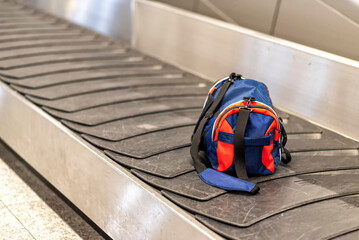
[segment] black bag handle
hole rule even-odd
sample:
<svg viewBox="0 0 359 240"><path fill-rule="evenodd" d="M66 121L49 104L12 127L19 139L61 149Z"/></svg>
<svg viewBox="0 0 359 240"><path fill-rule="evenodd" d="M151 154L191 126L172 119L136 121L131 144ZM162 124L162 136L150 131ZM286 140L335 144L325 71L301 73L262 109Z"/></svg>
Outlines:
<svg viewBox="0 0 359 240"><path fill-rule="evenodd" d="M285 147L285 146L287 142L287 134L285 128L284 129L282 118L279 118L281 127L281 131L282 141L281 140L282 148L282 154L281 161L285 164L287 164L292 161L291 160L292 158L290 153Z"/></svg>

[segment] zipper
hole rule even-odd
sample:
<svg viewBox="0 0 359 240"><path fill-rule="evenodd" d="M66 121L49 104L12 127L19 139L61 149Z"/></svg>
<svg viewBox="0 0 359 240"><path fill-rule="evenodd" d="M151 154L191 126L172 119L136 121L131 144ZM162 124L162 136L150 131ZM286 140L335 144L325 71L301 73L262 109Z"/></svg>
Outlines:
<svg viewBox="0 0 359 240"><path fill-rule="evenodd" d="M240 101L233 104L235 104L233 107L227 108L220 113L219 116L216 121L217 122L212 132L212 138L213 142L215 138L215 134L219 127L219 125L223 117L231 110L239 108L239 109L244 108L254 109L256 108L268 110L270 112L276 117L273 119L277 121L277 125L279 128L278 123L278 119L277 115L273 109L268 106L262 106L265 105L265 104L255 101ZM250 102L263 104L264 105L253 105L249 106L249 104ZM237 105L244 102L247 102L247 105L241 106L243 105L239 106Z"/></svg>

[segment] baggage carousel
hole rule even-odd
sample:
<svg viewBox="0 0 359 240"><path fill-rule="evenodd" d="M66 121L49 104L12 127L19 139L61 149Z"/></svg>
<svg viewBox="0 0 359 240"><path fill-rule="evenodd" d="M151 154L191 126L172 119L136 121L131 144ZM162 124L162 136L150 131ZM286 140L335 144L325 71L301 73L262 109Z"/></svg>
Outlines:
<svg viewBox="0 0 359 240"><path fill-rule="evenodd" d="M189 153L190 137L212 82L135 49L127 42L112 39L27 6L10 1L0 0L0 137L67 198L113 239L119 239L255 239L358 239L359 233L359 142L278 108L277 111L284 121L288 136L287 149L292 152L293 158L290 164L280 166L275 175L249 178L258 183L262 190L255 195L225 191L205 184L197 176Z"/></svg>

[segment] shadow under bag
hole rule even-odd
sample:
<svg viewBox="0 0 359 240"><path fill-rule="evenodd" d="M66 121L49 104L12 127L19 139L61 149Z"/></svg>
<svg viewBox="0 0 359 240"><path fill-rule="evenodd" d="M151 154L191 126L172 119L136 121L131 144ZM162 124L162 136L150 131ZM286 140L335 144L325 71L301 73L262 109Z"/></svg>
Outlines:
<svg viewBox="0 0 359 240"><path fill-rule="evenodd" d="M191 154L195 168L200 178L207 184L227 190L244 191L254 194L259 191L259 187L254 183L245 181L249 176L253 176L273 174L281 161L286 164L291 161L290 153L284 148L287 140L284 128L273 107L268 90L264 83L249 79L244 79L239 75L233 73L228 77L220 80L211 88L192 136Z"/></svg>

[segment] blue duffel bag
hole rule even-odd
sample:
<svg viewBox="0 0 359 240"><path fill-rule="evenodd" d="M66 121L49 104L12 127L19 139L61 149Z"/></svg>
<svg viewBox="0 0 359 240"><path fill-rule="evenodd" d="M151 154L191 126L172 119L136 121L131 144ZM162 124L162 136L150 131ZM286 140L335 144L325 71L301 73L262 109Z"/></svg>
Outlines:
<svg viewBox="0 0 359 240"><path fill-rule="evenodd" d="M249 79L245 79L240 75L233 74L216 82L210 90L192 137L191 155L198 175L205 182L213 186L228 190L244 191L254 193L259 191L257 184L247 181L248 176L255 176L273 174L281 161L288 164L291 159L289 152L284 147L287 140L283 125L273 107L267 87L264 83Z"/></svg>

